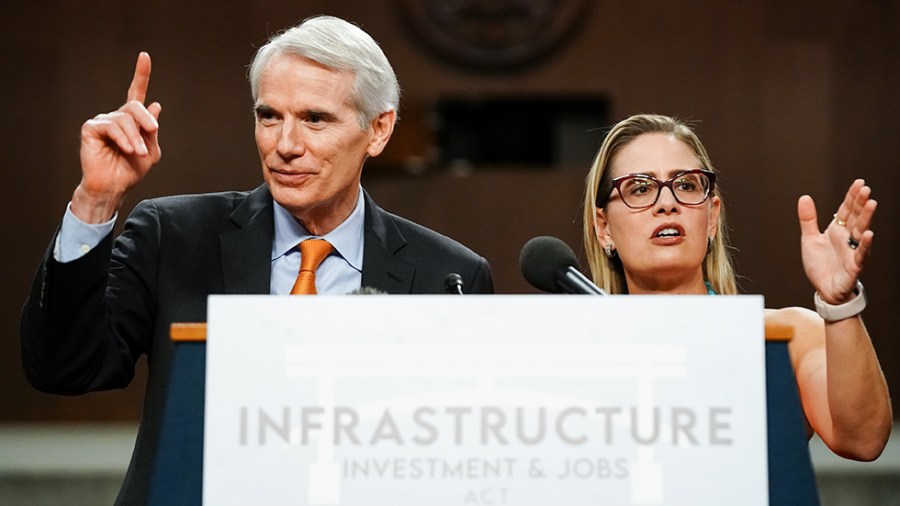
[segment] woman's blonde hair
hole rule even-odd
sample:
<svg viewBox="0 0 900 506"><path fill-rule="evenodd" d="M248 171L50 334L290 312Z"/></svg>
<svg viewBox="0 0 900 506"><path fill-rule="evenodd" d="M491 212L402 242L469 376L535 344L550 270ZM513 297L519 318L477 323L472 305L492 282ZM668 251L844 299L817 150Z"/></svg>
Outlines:
<svg viewBox="0 0 900 506"><path fill-rule="evenodd" d="M598 205L605 210L613 190L610 164L620 149L641 135L651 133L660 133L672 135L686 144L694 153L702 164L702 169L715 172L706 150L692 129L679 120L668 116L643 114L630 117L618 123L610 130L593 162L586 180L584 203L584 238L585 250L593 280L597 285L612 294L628 293L622 262L618 257L609 258L601 246L595 230L595 216ZM703 266L706 279L718 294L737 294L737 284L730 256L730 246L728 242L723 200L715 236L711 242ZM717 185L712 195L723 199Z"/></svg>

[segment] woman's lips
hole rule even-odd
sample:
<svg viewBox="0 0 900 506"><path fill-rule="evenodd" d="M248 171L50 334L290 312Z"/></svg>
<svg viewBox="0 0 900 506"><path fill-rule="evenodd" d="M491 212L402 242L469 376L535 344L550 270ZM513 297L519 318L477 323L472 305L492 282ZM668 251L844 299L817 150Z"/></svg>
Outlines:
<svg viewBox="0 0 900 506"><path fill-rule="evenodd" d="M685 240L685 232L683 227L677 224L670 223L659 226L655 229L650 239L653 244L662 245L668 245L679 244Z"/></svg>

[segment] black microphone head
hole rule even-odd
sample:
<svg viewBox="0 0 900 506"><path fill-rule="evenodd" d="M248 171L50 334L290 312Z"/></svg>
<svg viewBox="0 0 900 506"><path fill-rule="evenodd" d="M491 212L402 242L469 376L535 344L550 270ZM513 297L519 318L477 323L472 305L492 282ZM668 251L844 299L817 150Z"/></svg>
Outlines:
<svg viewBox="0 0 900 506"><path fill-rule="evenodd" d="M444 287L446 293L451 294L463 294L463 280L462 276L457 273L450 273L446 278Z"/></svg>
<svg viewBox="0 0 900 506"><path fill-rule="evenodd" d="M530 284L543 291L554 293L562 293L563 289L558 284L555 278L557 272L567 267L578 269L578 261L572 249L564 242L556 237L546 236L541 236L530 239L523 247L520 256L520 267L523 275Z"/></svg>

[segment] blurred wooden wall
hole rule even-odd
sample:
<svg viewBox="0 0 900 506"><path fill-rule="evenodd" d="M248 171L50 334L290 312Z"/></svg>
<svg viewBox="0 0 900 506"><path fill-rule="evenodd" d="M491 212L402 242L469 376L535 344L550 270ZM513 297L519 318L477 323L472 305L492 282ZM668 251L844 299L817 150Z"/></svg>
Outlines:
<svg viewBox="0 0 900 506"><path fill-rule="evenodd" d="M0 100L2 104L0 171L3 250L0 334L0 420L130 420L139 417L143 378L126 390L71 399L36 393L24 381L19 358L18 318L36 266L79 179L78 138L81 123L93 115L118 107L124 98L137 53L147 49L154 59L149 98L162 102L162 161L126 202L126 212L141 198L168 194L251 188L262 182L253 142L251 104L245 71L254 51L272 33L316 13L334 14L356 22L379 41L394 66L403 88L402 119L388 152L368 165L364 185L382 206L452 236L486 256L493 266L497 290L506 293L535 293L519 276L517 254L527 238L547 234L562 237L580 253L580 198L586 167L475 168L463 175L436 169L414 177L396 169L428 157L433 146L427 115L436 100L449 96L599 95L608 98L612 121L638 112L655 112L693 119L721 175L743 291L765 294L768 307L812 304L812 290L801 269L795 207L798 196L809 192L819 204L821 225L827 223L852 179L865 177L879 202L874 251L863 277L871 302L864 314L894 393L900 391L899 346L892 315L900 303L897 266L900 244L892 229L899 216L900 140L896 125L900 112L900 4L888 1L750 2L590 1L580 29L549 57L515 70L486 72L458 66L428 50L408 29L398 1L229 1L202 7L196 3L161 0L134 2L15 0L3 3L0 19Z"/></svg>

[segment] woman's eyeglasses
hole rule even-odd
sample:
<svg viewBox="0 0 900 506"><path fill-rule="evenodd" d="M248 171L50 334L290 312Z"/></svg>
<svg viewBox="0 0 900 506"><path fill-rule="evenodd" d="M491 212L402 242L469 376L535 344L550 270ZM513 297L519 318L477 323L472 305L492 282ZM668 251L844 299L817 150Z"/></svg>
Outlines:
<svg viewBox="0 0 900 506"><path fill-rule="evenodd" d="M612 180L612 184L627 207L634 209L642 209L650 207L656 203L663 187L668 187L673 194L676 201L684 205L697 205L706 201L714 188L715 182L715 172L697 169L682 172L665 181L661 181L652 176L644 174L630 174L621 176ZM598 195L598 202L602 201Z"/></svg>

